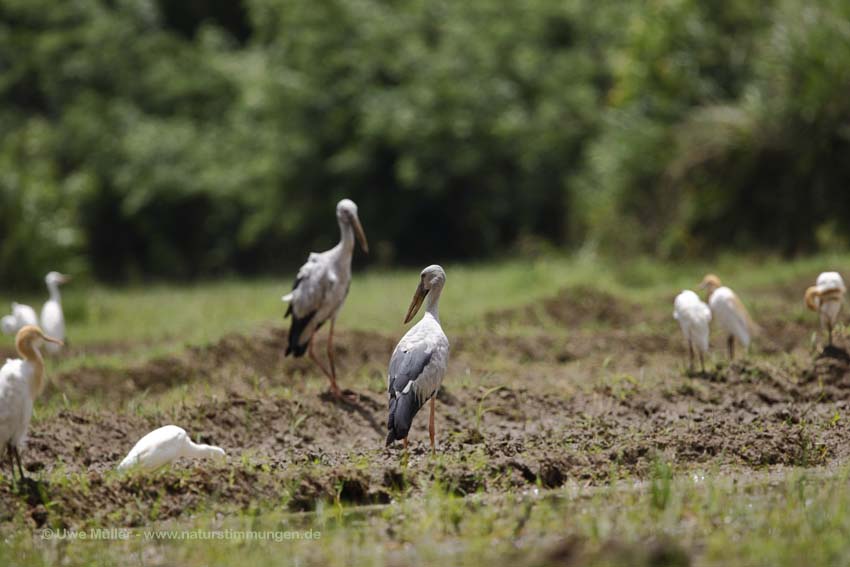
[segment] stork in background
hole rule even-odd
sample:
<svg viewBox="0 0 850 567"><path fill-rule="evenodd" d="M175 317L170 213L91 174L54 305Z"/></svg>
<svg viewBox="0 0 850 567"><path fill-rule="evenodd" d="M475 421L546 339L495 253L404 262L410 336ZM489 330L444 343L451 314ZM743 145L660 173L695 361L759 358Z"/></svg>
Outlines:
<svg viewBox="0 0 850 567"><path fill-rule="evenodd" d="M698 288L707 290L708 304L711 310L713 319L727 336L728 351L730 360L734 359L735 342L736 338L745 349L749 348L752 336L758 332L758 327L751 318L746 308L738 297L729 287L723 286L719 278L713 274L707 274Z"/></svg>
<svg viewBox="0 0 850 567"><path fill-rule="evenodd" d="M311 253L307 261L299 270L291 292L281 299L289 304L286 315L292 318L285 355L302 356L306 351L314 362L329 378L331 392L336 399L342 396L337 384L333 348L333 338L335 321L346 299L351 284L351 264L356 237L364 252L368 253L368 243L359 219L357 205L349 199L343 199L337 204L336 213L341 235L340 242L333 248L323 253ZM327 347L329 369L315 355L313 348L315 335L324 323L330 322Z"/></svg>
<svg viewBox="0 0 850 567"><path fill-rule="evenodd" d="M432 454L435 450L435 402L437 393L446 373L449 354L449 342L441 326L439 318L439 300L446 281L446 274L440 265L430 265L421 272L420 280L403 323L410 322L426 299L426 309L422 319L405 334L396 347L389 362L388 381L389 406L387 446L400 439L404 441L404 447L407 448L409 431L414 417L422 406L430 400L429 436Z"/></svg>
<svg viewBox="0 0 850 567"><path fill-rule="evenodd" d="M836 324L843 305L844 296L847 291L841 275L837 272L823 272L817 278L816 285L808 288L805 293L805 304L811 310L819 313L822 328L826 328L828 333L828 346L832 346L832 335L833 329Z"/></svg>

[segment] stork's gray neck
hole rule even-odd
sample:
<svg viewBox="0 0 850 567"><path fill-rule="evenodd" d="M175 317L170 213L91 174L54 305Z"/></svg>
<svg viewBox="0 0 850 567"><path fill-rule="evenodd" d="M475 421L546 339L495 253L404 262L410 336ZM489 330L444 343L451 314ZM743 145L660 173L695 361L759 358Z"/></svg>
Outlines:
<svg viewBox="0 0 850 567"><path fill-rule="evenodd" d="M438 286L431 289L426 297L426 312L430 314L439 322L439 301L442 290L442 286Z"/></svg>
<svg viewBox="0 0 850 567"><path fill-rule="evenodd" d="M47 286L49 293L50 299L57 302L61 302L61 297L58 286L55 282L48 282Z"/></svg>

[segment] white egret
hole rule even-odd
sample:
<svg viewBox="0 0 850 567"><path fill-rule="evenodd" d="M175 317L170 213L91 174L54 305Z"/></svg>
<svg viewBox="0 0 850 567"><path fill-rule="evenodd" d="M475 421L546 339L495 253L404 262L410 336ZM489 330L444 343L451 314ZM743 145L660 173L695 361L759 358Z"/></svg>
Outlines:
<svg viewBox="0 0 850 567"><path fill-rule="evenodd" d="M712 317L710 307L700 299L696 293L690 290L684 290L675 298L673 318L678 322L688 344L689 350L689 369L693 371L694 361L694 346L699 353L700 367L704 373L704 356L708 351L710 330L709 325Z"/></svg>
<svg viewBox="0 0 850 567"><path fill-rule="evenodd" d="M727 343L730 360L734 358L734 347L736 338L744 348L748 349L753 335L757 332L758 328L751 318L746 308L735 293L729 288L723 285L718 277L713 274L707 274L699 287L706 290L708 295L708 303L711 310L713 319L727 335Z"/></svg>
<svg viewBox="0 0 850 567"><path fill-rule="evenodd" d="M351 264L356 235L364 252L368 253L368 243L359 220L357 205L349 199L343 199L337 204L336 213L341 235L340 241L334 248L322 253L311 253L307 262L299 270L291 292L281 299L289 304L285 317L291 315L292 322L285 354L300 357L306 352L330 380L331 393L337 398L342 395L337 385L333 348L333 338L335 321L348 294L351 280ZM313 340L320 327L330 320L327 348L330 369L326 368L313 353Z"/></svg>
<svg viewBox="0 0 850 567"><path fill-rule="evenodd" d="M823 272L817 278L816 285L808 288L805 293L805 302L808 308L819 313L822 327L826 328L828 332L828 345L832 345L832 333L842 308L846 289L843 279L838 272Z"/></svg>
<svg viewBox="0 0 850 567"><path fill-rule="evenodd" d="M61 303L61 296L59 290L59 286L70 281L71 277L54 271L52 271L46 275L45 280L49 293L49 299L44 305L41 312L41 325L45 332L50 335L64 341L65 337L65 322L64 315ZM46 351L52 354L58 353L62 346L54 344L45 345Z"/></svg>
<svg viewBox="0 0 850 567"><path fill-rule="evenodd" d="M119 471L134 468L153 470L171 463L181 457L196 459L210 458L223 459L226 455L223 449L219 447L193 443L185 430L174 425L168 425L150 432L140 439L118 466Z"/></svg>
<svg viewBox="0 0 850 567"><path fill-rule="evenodd" d="M39 322L34 309L28 305L12 302L11 307L11 314L3 317L0 321L0 325L3 333L10 335L14 335L22 328L27 325L33 325L38 326Z"/></svg>
<svg viewBox="0 0 850 567"><path fill-rule="evenodd" d="M27 325L18 331L16 338L16 348L20 358L7 360L0 370L0 447L5 447L12 467L12 475L14 479L14 461L16 461L21 481L25 478L20 456L20 451L25 441L32 414L34 402L44 388L44 364L39 348L42 342L61 344L60 340L46 335L37 326Z"/></svg>
<svg viewBox="0 0 850 567"><path fill-rule="evenodd" d="M432 453L435 449L435 405L436 395L445 375L449 357L449 342L441 326L439 318L439 300L446 281L446 274L440 265L431 265L423 270L404 322L409 323L427 297L426 308L423 318L405 334L396 347L389 362L388 381L389 406L387 446L400 439L404 441L405 449L408 443L408 435L414 417L422 406L430 400L429 434Z"/></svg>

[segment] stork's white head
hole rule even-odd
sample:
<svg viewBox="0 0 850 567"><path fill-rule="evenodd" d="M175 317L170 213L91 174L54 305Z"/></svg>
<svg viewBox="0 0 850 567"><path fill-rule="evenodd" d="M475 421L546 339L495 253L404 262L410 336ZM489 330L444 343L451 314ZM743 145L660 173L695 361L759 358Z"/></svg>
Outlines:
<svg viewBox="0 0 850 567"><path fill-rule="evenodd" d="M406 316L404 322L407 323L415 316L426 296L433 290L433 294L438 296L446 281L446 274L442 267L438 265L430 265L423 270L420 275L420 280Z"/></svg>
<svg viewBox="0 0 850 567"><path fill-rule="evenodd" d="M71 280L71 276L60 273L61 272L51 271L45 277L45 281L48 286L55 285L59 285L67 283Z"/></svg>
<svg viewBox="0 0 850 567"><path fill-rule="evenodd" d="M443 287L446 280L446 276L445 272L441 266L435 264L427 267L421 272L421 278L425 290L430 290L439 287Z"/></svg>
<svg viewBox="0 0 850 567"><path fill-rule="evenodd" d="M368 253L368 243L359 219L357 206L351 199L343 199L337 204L336 213L338 221L342 224L352 226L364 252Z"/></svg>

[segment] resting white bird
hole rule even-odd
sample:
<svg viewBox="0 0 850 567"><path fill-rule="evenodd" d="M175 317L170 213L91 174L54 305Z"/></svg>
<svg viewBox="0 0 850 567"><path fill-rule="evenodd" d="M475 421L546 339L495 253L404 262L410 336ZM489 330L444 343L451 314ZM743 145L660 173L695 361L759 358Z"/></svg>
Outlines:
<svg viewBox="0 0 850 567"><path fill-rule="evenodd" d="M32 414L34 401L43 390L44 382L44 364L39 348L42 341L61 344L59 340L45 335L38 327L28 325L19 330L16 336L16 349L21 359L8 359L0 370L0 447L5 447L12 467L12 478L14 478L14 460L16 460L21 481L25 478L20 456L20 451L25 441Z"/></svg>
<svg viewBox="0 0 850 567"><path fill-rule="evenodd" d="M389 364L388 380L389 405L387 447L400 438L405 442L403 447L407 448L409 431L414 417L422 406L430 400L429 434L432 453L435 449L435 405L436 395L446 373L449 355L449 342L441 326L439 318L439 300L446 281L445 271L439 265L430 265L421 272L420 280L403 323L408 323L416 314L423 301L427 297L426 310L421 320L406 333L395 348Z"/></svg>
<svg viewBox="0 0 850 567"><path fill-rule="evenodd" d="M368 243L359 220L357 205L349 199L343 199L337 205L336 214L341 236L340 242L333 248L323 253L311 253L306 264L300 268L291 292L281 298L289 304L285 316L291 316L292 320L285 355L301 356L308 351L310 357L330 380L331 393L338 399L342 395L337 385L333 349L333 338L335 321L348 294L351 280L351 264L356 235L364 252L368 253ZM326 368L313 353L313 340L320 327L330 320L327 348L330 369Z"/></svg>
<svg viewBox="0 0 850 567"><path fill-rule="evenodd" d="M832 345L832 333L842 308L846 289L843 279L838 272L823 272L817 278L816 285L808 288L805 293L805 303L810 310L818 312L820 316L821 326L826 328L828 332L828 345Z"/></svg>
<svg viewBox="0 0 850 567"><path fill-rule="evenodd" d="M45 332L50 335L64 341L65 337L65 321L61 301L61 296L59 290L59 285L69 282L72 277L53 271L46 275L45 280L50 296L48 300L44 305L41 312L41 325ZM61 346L54 344L45 345L46 351L52 354L60 352Z"/></svg>
<svg viewBox="0 0 850 567"><path fill-rule="evenodd" d="M153 470L171 463L181 457L193 459L210 458L223 459L226 455L223 449L219 447L201 444L196 444L192 442L185 430L174 425L168 425L150 432L140 439L118 466L119 471L134 468Z"/></svg>
<svg viewBox="0 0 850 567"><path fill-rule="evenodd" d="M11 307L11 314L3 317L0 321L2 328L2 332L9 335L14 335L22 328L27 325L33 325L38 326L39 322L34 309L28 305L12 302Z"/></svg>
<svg viewBox="0 0 850 567"><path fill-rule="evenodd" d="M719 278L713 274L707 274L699 287L708 291L708 303L711 310L713 319L727 336L728 351L730 360L734 358L734 347L736 338L744 348L748 349L753 335L759 330L751 318L746 308L735 293L728 287L723 286Z"/></svg>
<svg viewBox="0 0 850 567"><path fill-rule="evenodd" d="M693 371L694 361L694 345L698 350L701 369L704 373L704 354L708 352L709 344L710 324L712 316L709 306L700 299L696 293L690 290L684 290L675 298L673 318L677 320L688 343L689 351L689 369Z"/></svg>

